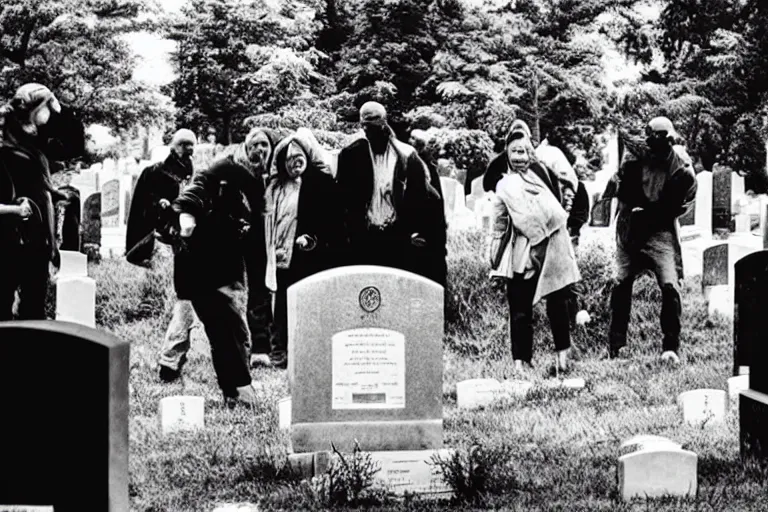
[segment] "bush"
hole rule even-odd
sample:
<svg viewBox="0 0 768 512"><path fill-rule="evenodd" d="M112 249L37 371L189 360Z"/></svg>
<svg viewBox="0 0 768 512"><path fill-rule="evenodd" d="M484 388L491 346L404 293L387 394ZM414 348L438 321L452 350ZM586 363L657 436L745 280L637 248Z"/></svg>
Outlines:
<svg viewBox="0 0 768 512"><path fill-rule="evenodd" d="M433 163L442 158L449 159L460 169L471 175L478 176L484 172L493 153L493 142L485 132L478 130L435 128L431 128L424 133L426 138L423 150L422 157Z"/></svg>

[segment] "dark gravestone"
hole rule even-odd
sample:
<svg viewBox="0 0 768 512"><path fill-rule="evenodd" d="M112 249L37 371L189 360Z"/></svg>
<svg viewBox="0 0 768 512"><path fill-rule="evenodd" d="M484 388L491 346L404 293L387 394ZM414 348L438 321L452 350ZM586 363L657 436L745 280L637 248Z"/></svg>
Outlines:
<svg viewBox="0 0 768 512"><path fill-rule="evenodd" d="M57 190L66 198L57 202L56 207L56 232L60 250L79 251L81 243L80 236L81 202L79 191L75 187L67 186L63 186Z"/></svg>
<svg viewBox="0 0 768 512"><path fill-rule="evenodd" d="M721 244L704 249L703 257L702 287L725 285L729 284L728 279L729 275L728 262L729 251L728 244Z"/></svg>
<svg viewBox="0 0 768 512"><path fill-rule="evenodd" d="M741 393L739 401L741 454L744 459L756 459L768 462L768 345L765 341L766 331L765 305L768 298L768 251L764 250L749 255L738 261L735 266L734 359L734 374L738 373L740 366L749 366L749 377L750 389Z"/></svg>
<svg viewBox="0 0 768 512"><path fill-rule="evenodd" d="M98 261L100 256L101 234L101 193L97 192L89 196L85 201L83 207L83 219L81 229L82 251L88 255L89 261Z"/></svg>
<svg viewBox="0 0 768 512"><path fill-rule="evenodd" d="M750 387L764 393L768 393L768 355L765 341L768 324L765 307L768 302L768 251L762 250L743 257L735 263L734 328L734 375L738 375L739 366L750 366Z"/></svg>
<svg viewBox="0 0 768 512"><path fill-rule="evenodd" d="M55 512L96 511L121 512L129 510L128 484L129 344L108 333L72 323L48 321L0 322L0 405L3 414L0 423L0 455L3 476L0 485L0 505L28 505L53 506Z"/></svg>
<svg viewBox="0 0 768 512"><path fill-rule="evenodd" d="M590 226L595 227L610 227L611 202L611 198L599 199L599 194L595 194L594 204L591 211L590 218Z"/></svg>
<svg viewBox="0 0 768 512"><path fill-rule="evenodd" d="M729 168L723 167L718 167L713 173L713 204L712 209L713 219L713 230L731 232L731 227L732 214L731 207L732 196L731 183L731 172Z"/></svg>

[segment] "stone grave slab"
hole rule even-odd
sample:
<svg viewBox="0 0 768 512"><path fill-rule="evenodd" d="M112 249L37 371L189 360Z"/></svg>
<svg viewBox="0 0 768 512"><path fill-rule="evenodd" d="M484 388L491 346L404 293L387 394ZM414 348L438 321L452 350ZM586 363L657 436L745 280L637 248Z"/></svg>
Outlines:
<svg viewBox="0 0 768 512"><path fill-rule="evenodd" d="M742 460L755 459L762 462L768 461L768 394L753 389L749 389L742 392L739 399L740 448Z"/></svg>
<svg viewBox="0 0 768 512"><path fill-rule="evenodd" d="M91 327L95 327L95 304L96 282L91 277L70 275L58 278L56 282L56 320L60 321L77 323Z"/></svg>
<svg viewBox="0 0 768 512"><path fill-rule="evenodd" d="M709 287L729 284L729 246L726 242L706 248L703 252L702 286L705 291Z"/></svg>
<svg viewBox="0 0 768 512"><path fill-rule="evenodd" d="M740 233L747 233L751 232L751 220L749 214L737 214L734 219L735 225L735 232Z"/></svg>
<svg viewBox="0 0 768 512"><path fill-rule="evenodd" d="M0 512L55 512L53 506L39 506L17 505L6 505L0 504Z"/></svg>
<svg viewBox="0 0 768 512"><path fill-rule="evenodd" d="M717 286L711 286L707 288L705 296L708 306L708 316L712 317L716 315L720 315L730 319L733 314L733 293L732 288L728 285L719 285Z"/></svg>
<svg viewBox="0 0 768 512"><path fill-rule="evenodd" d="M713 171L713 230L723 232L731 232L732 201L732 181L730 168L716 165Z"/></svg>
<svg viewBox="0 0 768 512"><path fill-rule="evenodd" d="M453 455L453 449L441 449L439 450L395 451L371 452L371 458L379 464L380 469L376 474L374 479L387 486L397 495L403 495L407 493L412 493L438 495L450 495L452 491L443 480L441 475L435 466L431 464L433 457L439 457L446 460Z"/></svg>
<svg viewBox="0 0 768 512"><path fill-rule="evenodd" d="M667 496L680 497L695 497L697 492L697 455L692 452L680 449L672 445L659 445L625 454L619 457L618 464L618 479L619 493L623 500L627 501L637 498L658 498Z"/></svg>
<svg viewBox="0 0 768 512"><path fill-rule="evenodd" d="M727 380L728 384L729 405L737 405L739 400L739 396L742 391L749 389L749 375L740 375L738 376L731 377Z"/></svg>
<svg viewBox="0 0 768 512"><path fill-rule="evenodd" d="M3 420L0 424L0 449L4 468L14 468L4 472L0 493L0 504L19 504L53 507L56 512L108 511L127 511L130 507L128 491L128 412L129 344L109 333L80 325L46 321L0 322L0 398Z"/></svg>
<svg viewBox="0 0 768 512"><path fill-rule="evenodd" d="M509 379L511 380L506 380L501 383L505 395L521 398L525 398L533 387L533 382L517 379Z"/></svg>
<svg viewBox="0 0 768 512"><path fill-rule="evenodd" d="M469 209L474 211L477 203L485 194L485 191L483 187L483 176L473 179L471 183L470 194L471 195L467 195L465 200L466 204Z"/></svg>
<svg viewBox="0 0 768 512"><path fill-rule="evenodd" d="M170 396L160 400L158 411L162 435L165 435L178 432L199 430L205 427L204 417L205 411L205 401L203 397L197 396Z"/></svg>
<svg viewBox="0 0 768 512"><path fill-rule="evenodd" d="M748 255L737 261L735 265L734 352L734 374L738 376L739 368L743 366L750 366L750 388L768 394L768 373L765 368L768 355L766 351L765 335L766 331L766 317L764 305L768 299L768 251L762 250Z"/></svg>
<svg viewBox="0 0 768 512"><path fill-rule="evenodd" d="M258 505L249 503L235 503L233 504L222 504L218 505L214 508L212 512L259 512L259 508Z"/></svg>
<svg viewBox="0 0 768 512"><path fill-rule="evenodd" d="M291 439L295 453L328 450L332 441L337 446L353 446L356 439L365 451L440 449L443 441L442 418L442 386L443 288L434 282L406 271L375 266L348 266L321 272L296 283L288 289L288 370L291 393Z"/></svg>
<svg viewBox="0 0 768 512"><path fill-rule="evenodd" d="M697 190L694 208L695 214L695 226L702 237L710 240L712 236L713 204L713 196L712 192L713 182L713 176L711 172L705 171L697 174Z"/></svg>
<svg viewBox="0 0 768 512"><path fill-rule="evenodd" d="M291 397L286 397L278 400L278 408L279 428L284 430L290 429L291 423L291 412L292 402Z"/></svg>
<svg viewBox="0 0 768 512"><path fill-rule="evenodd" d="M476 409L489 406L495 401L499 399L503 391L502 383L495 379L472 379L458 382L456 386L457 400L457 406L461 409Z"/></svg>
<svg viewBox="0 0 768 512"><path fill-rule="evenodd" d="M84 254L76 251L60 250L61 266L58 274L59 278L66 276L87 276L87 256Z"/></svg>
<svg viewBox="0 0 768 512"><path fill-rule="evenodd" d="M727 394L724 390L712 389L699 389L681 393L678 398L679 403L683 413L683 419L685 423L695 426L718 424L724 422L727 410Z"/></svg>

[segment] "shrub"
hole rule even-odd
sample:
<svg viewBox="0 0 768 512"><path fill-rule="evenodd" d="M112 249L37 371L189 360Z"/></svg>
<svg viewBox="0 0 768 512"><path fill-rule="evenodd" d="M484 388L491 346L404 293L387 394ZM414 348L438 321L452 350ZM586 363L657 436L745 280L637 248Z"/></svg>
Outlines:
<svg viewBox="0 0 768 512"><path fill-rule="evenodd" d="M438 159L443 158L452 160L458 168L471 175L477 176L483 173L493 153L493 143L489 136L484 131L476 130L439 128L431 128L425 132L426 140L423 150L422 156L429 161L435 163Z"/></svg>

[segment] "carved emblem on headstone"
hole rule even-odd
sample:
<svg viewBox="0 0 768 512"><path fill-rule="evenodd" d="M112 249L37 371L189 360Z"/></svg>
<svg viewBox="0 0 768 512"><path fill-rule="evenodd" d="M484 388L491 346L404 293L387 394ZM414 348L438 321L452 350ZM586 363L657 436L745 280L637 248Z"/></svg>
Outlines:
<svg viewBox="0 0 768 512"><path fill-rule="evenodd" d="M362 309L369 313L376 311L381 306L381 295L379 290L376 287L370 286L361 290L359 297L359 302Z"/></svg>

